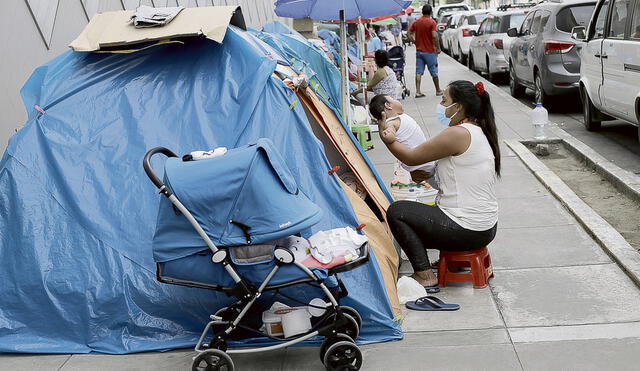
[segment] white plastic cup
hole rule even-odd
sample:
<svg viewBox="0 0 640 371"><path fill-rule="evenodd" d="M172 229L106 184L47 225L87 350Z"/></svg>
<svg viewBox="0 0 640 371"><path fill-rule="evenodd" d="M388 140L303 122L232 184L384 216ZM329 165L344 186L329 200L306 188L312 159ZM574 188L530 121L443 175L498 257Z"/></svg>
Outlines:
<svg viewBox="0 0 640 371"><path fill-rule="evenodd" d="M299 334L307 332L311 329L311 322L309 316L309 312L306 310L295 310L288 313L282 315L282 325L285 339Z"/></svg>

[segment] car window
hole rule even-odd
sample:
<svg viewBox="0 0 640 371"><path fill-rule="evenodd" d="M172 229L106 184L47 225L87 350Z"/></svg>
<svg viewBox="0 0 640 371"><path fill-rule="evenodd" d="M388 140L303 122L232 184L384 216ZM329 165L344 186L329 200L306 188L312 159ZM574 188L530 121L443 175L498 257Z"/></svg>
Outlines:
<svg viewBox="0 0 640 371"><path fill-rule="evenodd" d="M476 25L483 21L488 15L488 13L483 13L485 14L477 14L468 16L468 24L471 25Z"/></svg>
<svg viewBox="0 0 640 371"><path fill-rule="evenodd" d="M565 32L570 33L575 26L587 26L590 20L596 4L590 5L583 5L567 7L559 11L556 16L556 26L558 30Z"/></svg>
<svg viewBox="0 0 640 371"><path fill-rule="evenodd" d="M501 20L505 18L498 17L494 17L491 22L491 33L499 33L501 30L501 26L500 28L501 22Z"/></svg>
<svg viewBox="0 0 640 371"><path fill-rule="evenodd" d="M542 12L541 10L537 11L534 17L531 25L530 32L533 36L539 32L540 28Z"/></svg>
<svg viewBox="0 0 640 371"><path fill-rule="evenodd" d="M595 24L595 31L593 37L595 39L599 39L604 37L605 22L608 8L608 2L606 2L602 6Z"/></svg>
<svg viewBox="0 0 640 371"><path fill-rule="evenodd" d="M446 12L447 13L451 13L459 11L463 11L467 10L467 8L463 6L456 6L452 7L448 7L439 9L438 12L437 16L439 17Z"/></svg>
<svg viewBox="0 0 640 371"><path fill-rule="evenodd" d="M630 0L615 0L611 2L611 5L609 21L609 26L607 34L607 38L624 38L625 34L625 28L627 19L630 14Z"/></svg>
<svg viewBox="0 0 640 371"><path fill-rule="evenodd" d="M535 14L535 12L531 12L533 13L529 13L529 14L524 21L521 27L520 32L521 35L529 35L530 33L531 23Z"/></svg>
<svg viewBox="0 0 640 371"><path fill-rule="evenodd" d="M640 1L636 1L635 5L635 9L633 13L633 18L631 24L630 35L630 39L635 40L640 40Z"/></svg>
<svg viewBox="0 0 640 371"><path fill-rule="evenodd" d="M507 18L509 18L509 22L503 22L502 32L506 32L509 28L514 28L519 29L522 24L522 23L526 16L526 14L512 14Z"/></svg>
<svg viewBox="0 0 640 371"><path fill-rule="evenodd" d="M486 20L482 22L477 30L483 34L487 33L487 24L488 20Z"/></svg>
<svg viewBox="0 0 640 371"><path fill-rule="evenodd" d="M464 16L463 16L459 18L456 28L461 27L464 23L464 21L466 17Z"/></svg>

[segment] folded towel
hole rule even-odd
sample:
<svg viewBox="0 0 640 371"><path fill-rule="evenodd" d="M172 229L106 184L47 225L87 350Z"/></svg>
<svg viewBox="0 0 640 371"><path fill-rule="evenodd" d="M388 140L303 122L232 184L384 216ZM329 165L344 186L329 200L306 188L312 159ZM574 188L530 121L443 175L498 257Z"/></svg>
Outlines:
<svg viewBox="0 0 640 371"><path fill-rule="evenodd" d="M155 8L144 5L137 8L135 14L131 17L130 22L137 28L144 28L160 26L164 26L173 20L185 7L167 7Z"/></svg>

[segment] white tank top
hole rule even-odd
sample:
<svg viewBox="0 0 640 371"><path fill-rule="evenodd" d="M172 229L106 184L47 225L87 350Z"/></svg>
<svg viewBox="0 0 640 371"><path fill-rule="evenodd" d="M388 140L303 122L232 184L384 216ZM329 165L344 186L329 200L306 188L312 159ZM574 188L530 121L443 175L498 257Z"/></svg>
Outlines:
<svg viewBox="0 0 640 371"><path fill-rule="evenodd" d="M462 154L455 156L449 156L439 160L436 170L436 178L440 187L436 202L442 211L449 217L464 228L476 231L484 231L493 227L498 219L498 205L495 190L496 177L493 152L486 137L479 126L467 123L458 125L468 130L471 136L471 142L469 148Z"/></svg>

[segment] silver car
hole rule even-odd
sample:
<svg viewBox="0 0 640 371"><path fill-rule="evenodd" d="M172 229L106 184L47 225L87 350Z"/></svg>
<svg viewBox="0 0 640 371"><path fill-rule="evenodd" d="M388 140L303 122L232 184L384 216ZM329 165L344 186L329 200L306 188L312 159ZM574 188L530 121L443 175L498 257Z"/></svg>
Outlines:
<svg viewBox="0 0 640 371"><path fill-rule="evenodd" d="M468 61L468 65L471 70L487 73L491 81L497 75L502 75L508 73L509 67L508 60L504 51L509 49L512 39L507 34L507 30L511 28L519 28L526 16L527 10L515 10L511 11L501 11L492 13L482 21L477 31L472 32L473 36L470 45L470 49Z"/></svg>
<svg viewBox="0 0 640 371"><path fill-rule="evenodd" d="M555 0L548 2L544 2L531 9L519 29L513 28L509 29L507 33L510 37L515 37L510 48L509 59L510 90L512 95L516 97L523 95L525 87L533 89L535 93L535 100L541 104L550 103L547 98L551 96L578 92L580 76L580 51L584 42L573 40L571 36L572 28L576 26L587 26L595 6L595 0Z"/></svg>

